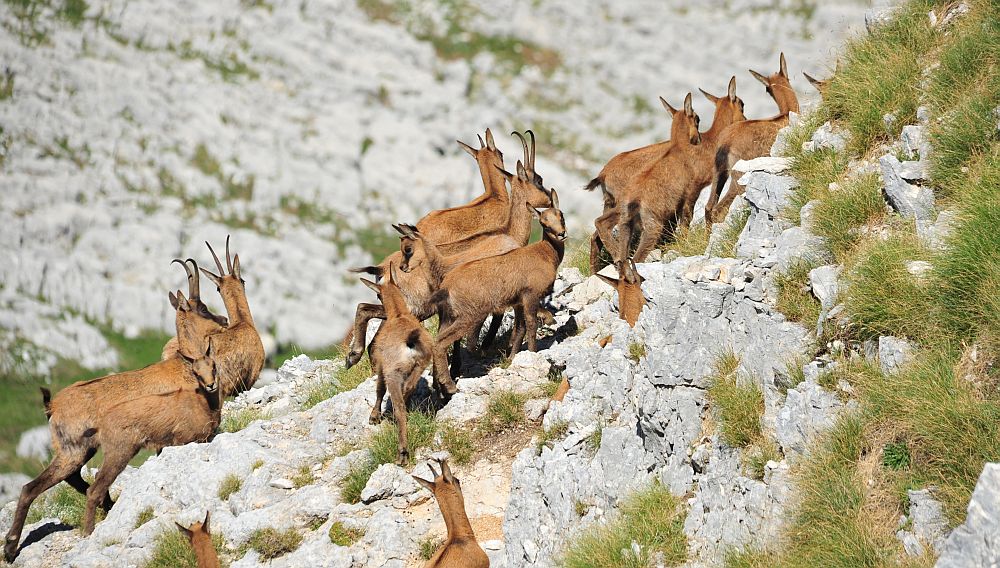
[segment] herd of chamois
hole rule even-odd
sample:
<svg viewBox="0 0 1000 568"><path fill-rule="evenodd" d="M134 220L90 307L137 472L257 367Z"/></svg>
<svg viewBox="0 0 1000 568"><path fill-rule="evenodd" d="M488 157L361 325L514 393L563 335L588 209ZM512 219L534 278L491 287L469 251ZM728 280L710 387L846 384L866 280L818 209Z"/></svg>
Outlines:
<svg viewBox="0 0 1000 568"><path fill-rule="evenodd" d="M357 364L365 352L366 330L371 319L383 320L367 349L376 377L376 401L369 422L381 422L383 398L388 391L398 432L398 464L410 460L406 429L406 403L430 363L435 391L445 401L458 391L455 378L462 374L462 340L467 351L478 352L482 327L490 319L483 346L494 340L504 313L512 308L515 316L508 350L512 356L524 343L535 351L539 318L551 317L541 302L550 294L565 252L566 230L556 191L546 187L536 168L534 133L516 133L524 154L509 173L489 128L477 148L458 142L477 161L485 192L467 205L431 212L414 224L395 224L401 247L378 264L351 270L376 277L360 280L377 294L378 303L360 303L346 347L346 366ZM247 301L238 255L231 256L227 237L225 267L207 242L219 274L200 268L192 258L173 260L185 269L188 290L167 293L175 312L176 334L163 348L161 361L144 368L76 383L52 396L43 388L44 409L49 421L54 457L46 469L22 489L4 550L8 562L16 558L28 508L39 495L63 480L87 497L82 530L88 536L94 529L96 507L112 508L109 487L138 451L211 440L220 423L223 398L252 388L264 364L265 352ZM701 91L715 106L712 128L702 133L688 93L680 110L660 99L672 118L671 139L616 155L584 189L602 189L604 208L591 239L590 264L596 274L606 249L618 272L617 278L599 276L618 291L620 317L634 326L645 303L636 264L674 230L689 225L701 189L712 184L704 220L709 225L721 218L741 188L730 171L737 161L766 155L777 134L799 108L782 53L778 72L768 75L752 72L779 106L776 117L747 121L733 76L723 97ZM426 567L486 567L490 563L477 542L465 511L461 486L445 460L433 481L416 480L435 494L449 534ZM180 530L189 537L201 567L219 566L208 532L209 515L202 522ZM228 317L213 314L201 299L200 274L216 285ZM80 470L101 449L105 458L92 484L85 481ZM437 315L440 328L435 339L421 322ZM542 239L529 244L533 218L542 226ZM565 381L553 398L560 399L569 387ZM721 192L731 177L731 189L720 202Z"/></svg>

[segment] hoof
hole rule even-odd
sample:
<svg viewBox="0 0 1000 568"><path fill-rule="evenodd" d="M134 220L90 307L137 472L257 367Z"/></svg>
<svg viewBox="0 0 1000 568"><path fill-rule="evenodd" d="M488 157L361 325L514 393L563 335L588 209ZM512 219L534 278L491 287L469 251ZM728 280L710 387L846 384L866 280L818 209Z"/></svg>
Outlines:
<svg viewBox="0 0 1000 568"><path fill-rule="evenodd" d="M382 416L381 413L372 413L369 418L369 422L371 425L375 425L380 424L382 420Z"/></svg>
<svg viewBox="0 0 1000 568"><path fill-rule="evenodd" d="M7 563L12 563L16 559L18 550L18 540L16 540L12 537L8 537L4 549L4 558Z"/></svg>
<svg viewBox="0 0 1000 568"><path fill-rule="evenodd" d="M401 450L398 455L397 460L397 465L402 466L406 466L409 461L409 454L408 450Z"/></svg>
<svg viewBox="0 0 1000 568"><path fill-rule="evenodd" d="M449 399L450 399L452 395L457 394L458 390L457 386L453 380L440 384L440 388L442 395Z"/></svg>
<svg viewBox="0 0 1000 568"><path fill-rule="evenodd" d="M363 355L363 351L357 351L351 350L347 355L345 359L345 368L349 369L359 362Z"/></svg>

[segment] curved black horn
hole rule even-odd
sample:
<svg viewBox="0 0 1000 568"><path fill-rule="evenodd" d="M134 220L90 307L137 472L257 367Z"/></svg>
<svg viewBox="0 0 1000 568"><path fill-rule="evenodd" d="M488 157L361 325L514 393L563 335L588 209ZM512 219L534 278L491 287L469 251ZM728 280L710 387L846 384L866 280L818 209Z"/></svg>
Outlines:
<svg viewBox="0 0 1000 568"><path fill-rule="evenodd" d="M233 274L233 266L230 254L230 249L229 245L230 239L230 235L227 235L226 244L226 254L227 266L229 274Z"/></svg>
<svg viewBox="0 0 1000 568"><path fill-rule="evenodd" d="M186 262L178 258L176 258L171 261L171 264L175 263L179 263L185 270L188 282L189 295L193 298L197 298L197 294L195 291L194 283L197 277L196 273L193 277L189 267Z"/></svg>
<svg viewBox="0 0 1000 568"><path fill-rule="evenodd" d="M195 260L189 257L184 263L190 262L192 266L192 269L189 274L189 295L194 299L200 299L200 281L199 268Z"/></svg>
<svg viewBox="0 0 1000 568"><path fill-rule="evenodd" d="M529 162L529 149L527 141L524 137L520 132L515 131L511 133L518 138L521 143L523 151L524 157L524 161L527 165Z"/></svg>
<svg viewBox="0 0 1000 568"><path fill-rule="evenodd" d="M208 241L205 241L206 246L208 247L218 269L220 274L220 276L226 274L220 260L214 251L214 250Z"/></svg>
<svg viewBox="0 0 1000 568"><path fill-rule="evenodd" d="M526 132L531 140L530 149L531 147L531 152L528 167L530 171L535 171L535 161L536 145L535 136L532 130L528 129Z"/></svg>

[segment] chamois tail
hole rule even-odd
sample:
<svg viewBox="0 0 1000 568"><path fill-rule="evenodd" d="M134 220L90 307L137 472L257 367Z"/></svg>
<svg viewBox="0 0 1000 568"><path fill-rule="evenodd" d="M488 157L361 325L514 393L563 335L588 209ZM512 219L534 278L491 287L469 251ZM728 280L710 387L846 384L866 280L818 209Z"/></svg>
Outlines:
<svg viewBox="0 0 1000 568"><path fill-rule="evenodd" d="M603 189L604 184L604 180L602 176L598 175L598 176L589 181L588 184L582 188L587 191L592 191L600 185Z"/></svg>
<svg viewBox="0 0 1000 568"><path fill-rule="evenodd" d="M350 268L349 271L353 273L365 273L373 275L379 278L383 277L384 268L380 266L376 265L371 265L367 266Z"/></svg>
<svg viewBox="0 0 1000 568"><path fill-rule="evenodd" d="M47 419L50 419L52 415L51 406L51 391L44 387L40 387L42 395L43 403Z"/></svg>

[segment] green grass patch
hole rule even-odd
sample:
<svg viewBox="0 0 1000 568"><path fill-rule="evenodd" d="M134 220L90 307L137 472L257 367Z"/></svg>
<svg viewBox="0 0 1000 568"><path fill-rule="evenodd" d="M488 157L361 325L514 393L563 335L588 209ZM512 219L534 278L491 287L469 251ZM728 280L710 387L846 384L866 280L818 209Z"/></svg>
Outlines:
<svg viewBox="0 0 1000 568"><path fill-rule="evenodd" d="M882 179L879 173L871 173L859 175L843 182L838 190L827 194L826 198L822 199L813 212L813 232L825 239L828 246L838 261L843 262L846 256L864 235L863 227L879 225L885 217L886 205L882 195Z"/></svg>
<svg viewBox="0 0 1000 568"><path fill-rule="evenodd" d="M653 556L662 554L663 565L672 566L681 564L686 560L687 542L683 530L685 511L680 500L672 495L667 488L657 483L626 498L619 509L619 515L609 522L589 528L569 544L561 564L565 568L582 568L615 567L644 568L651 565ZM637 557L632 550L633 541L640 546L640 553Z"/></svg>
<svg viewBox="0 0 1000 568"><path fill-rule="evenodd" d="M471 463L475 453L476 440L472 431L466 427L457 425L451 422L446 422L440 425L439 430L443 447L449 452L452 462L458 465L467 465Z"/></svg>
<svg viewBox="0 0 1000 568"><path fill-rule="evenodd" d="M714 244L709 252L712 256L729 257L736 257L738 240L750 216L750 207L744 206L732 214L724 224L720 239Z"/></svg>
<svg viewBox="0 0 1000 568"><path fill-rule="evenodd" d="M633 341L629 343L628 350L628 358L637 363L641 360L641 358L645 357L647 353L645 344Z"/></svg>
<svg viewBox="0 0 1000 568"><path fill-rule="evenodd" d="M237 432L244 429L252 423L259 420L270 420L271 416L265 411L255 407L246 407L223 416L220 427L220 431L230 433Z"/></svg>
<svg viewBox="0 0 1000 568"><path fill-rule="evenodd" d="M434 554L444 543L443 539L428 536L421 540L419 544L419 555L422 560L430 560Z"/></svg>
<svg viewBox="0 0 1000 568"><path fill-rule="evenodd" d="M239 491L242 487L243 482L242 478L235 474L228 474L220 483L218 494L219 499L226 502L230 497L230 496Z"/></svg>
<svg viewBox="0 0 1000 568"><path fill-rule="evenodd" d="M45 518L58 518L62 523L77 527L82 526L86 505L86 496L80 493L65 483L60 483L55 488L50 490L37 499L29 509L26 522L31 523L37 522ZM96 522L102 521L106 515L102 508L97 507L95 517Z"/></svg>
<svg viewBox="0 0 1000 568"><path fill-rule="evenodd" d="M665 253L672 251L681 256L699 256L705 254L709 241L710 233L704 224L700 224L688 227L681 227L674 231L673 237L671 241L661 246L661 250Z"/></svg>
<svg viewBox="0 0 1000 568"><path fill-rule="evenodd" d="M341 483L341 497L349 503L359 503L361 494L371 475L381 465L387 463L395 463L398 453L398 432L394 422L390 420L383 422L379 429L368 442L369 456L351 468ZM407 434L411 466L419 448L429 447L433 442L437 426L432 415L418 411L410 411L407 417Z"/></svg>
<svg viewBox="0 0 1000 568"><path fill-rule="evenodd" d="M479 432L484 435L496 435L515 426L523 424L526 420L524 409L527 399L526 395L507 390L502 390L493 393L488 400L486 411L479 423Z"/></svg>
<svg viewBox="0 0 1000 568"><path fill-rule="evenodd" d="M336 521L331 526L328 535L332 543L338 546L349 547L354 544L364 536L365 531L361 529L346 526L342 522Z"/></svg>
<svg viewBox="0 0 1000 568"><path fill-rule="evenodd" d="M187 537L172 526L160 534L155 541L152 555L148 562L144 564L142 568L198 568L197 559L193 549ZM212 542L221 563L224 567L229 565L224 556L225 548L223 537L219 534L212 534Z"/></svg>
<svg viewBox="0 0 1000 568"><path fill-rule="evenodd" d="M571 238L567 244L562 267L576 267L584 277L590 276L590 237L581 237Z"/></svg>
<svg viewBox="0 0 1000 568"><path fill-rule="evenodd" d="M713 374L707 394L717 413L720 423L722 440L731 447L738 448L746 447L763 437L759 420L764 411L764 401L761 389L752 378L742 376L739 371L739 360L731 351L721 354L714 366Z"/></svg>
<svg viewBox="0 0 1000 568"><path fill-rule="evenodd" d="M301 534L293 528L289 528L282 531L270 527L254 531L243 547L244 555L246 550L255 550L263 561L269 561L295 551L301 545L303 538Z"/></svg>
<svg viewBox="0 0 1000 568"><path fill-rule="evenodd" d="M565 437L568 431L569 425L567 421L557 421L548 428L542 430L538 437L536 448L536 452L540 455L544 447L552 443Z"/></svg>
<svg viewBox="0 0 1000 568"><path fill-rule="evenodd" d="M153 507L149 506L140 511L140 512L137 516L134 526L137 529L153 519L154 515Z"/></svg>
<svg viewBox="0 0 1000 568"><path fill-rule="evenodd" d="M308 465L301 465L291 480L296 489L309 485L315 482L315 476L310 466Z"/></svg>
<svg viewBox="0 0 1000 568"><path fill-rule="evenodd" d="M775 274L775 284L777 288L777 297L776 308L791 321L800 322L811 328L816 325L821 309L821 304L812 293L809 281L809 272L817 266L809 261L799 260L791 264L788 270Z"/></svg>

